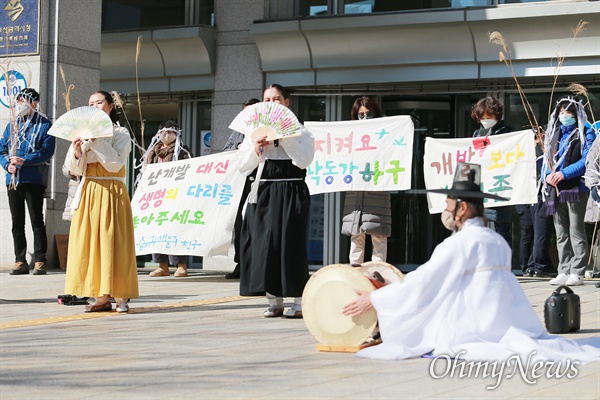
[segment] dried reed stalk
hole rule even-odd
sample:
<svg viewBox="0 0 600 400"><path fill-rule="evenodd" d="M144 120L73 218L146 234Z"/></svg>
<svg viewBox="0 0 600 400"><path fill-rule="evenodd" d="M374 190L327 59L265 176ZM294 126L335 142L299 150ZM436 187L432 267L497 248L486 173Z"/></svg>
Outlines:
<svg viewBox="0 0 600 400"><path fill-rule="evenodd" d="M516 76L513 66L511 53L501 33L496 31L488 34L489 36L489 41L494 44L498 44L502 46L502 49L499 53L499 61L504 63L509 69L512 77L515 82L517 89L529 123L532 128L537 128L538 135L540 135L539 130L540 128L534 112Z"/></svg>
<svg viewBox="0 0 600 400"><path fill-rule="evenodd" d="M488 34L490 43L501 45L502 49L499 53L499 61L504 63L509 69L516 84L521 101L524 107L527 118L531 127L535 128L537 137L540 143L544 143L544 130L539 124L534 112L517 78L512 64L511 53L501 33L496 31ZM560 70L565 60L565 54L557 56L557 65L554 72L554 78L550 97L551 101L554 93ZM569 48L580 33L584 31L585 27L589 22L580 20L576 28L572 28L573 36ZM542 145L543 156L551 170L553 170L553 161L551 155L547 154ZM552 100L549 104L548 121L550 117L552 110ZM557 195L559 195L558 187L557 189Z"/></svg>
<svg viewBox="0 0 600 400"><path fill-rule="evenodd" d="M19 128L17 124L14 103L12 99L9 102L9 119L10 133L8 142L12 147L10 156L15 158L19 142ZM11 98L12 88L10 81L8 72L10 71L10 62L9 62L1 67L2 72L6 85L7 91L9 94L9 99ZM16 190L16 178L15 173L11 173L11 176L9 184L7 187L8 190Z"/></svg>
<svg viewBox="0 0 600 400"><path fill-rule="evenodd" d="M142 35L137 37L136 54L135 60L136 82L136 86L138 106L141 128L141 136L142 148L145 148L144 141L145 121L143 118L142 114L140 96L139 83L138 64L142 41ZM143 151L142 154L143 156Z"/></svg>
<svg viewBox="0 0 600 400"><path fill-rule="evenodd" d="M16 156L19 140L19 131L16 120L17 116L14 107L14 102L11 95L12 91L12 87L9 73L12 69L12 58L6 57L0 65L0 71L4 79L9 100L9 123L10 129L9 142L12 146L11 153L11 157ZM10 181L7 187L8 190L16 190L16 176L12 172ZM7 43L6 52L8 55L8 31L7 31L4 43Z"/></svg>
<svg viewBox="0 0 600 400"><path fill-rule="evenodd" d="M567 88L567 90L577 96L581 96L585 98L586 99L586 103L583 107L587 107L590 113L591 119L591 121L596 121L593 111L592 105L588 95L588 91L583 85L576 83L571 83Z"/></svg>
<svg viewBox="0 0 600 400"><path fill-rule="evenodd" d="M67 85L65 76L62 64L59 67L63 83L65 88L65 92L62 95L65 101L65 104L66 112L69 112L71 109L70 94L71 90L75 88L75 84L71 84Z"/></svg>
<svg viewBox="0 0 600 400"><path fill-rule="evenodd" d="M124 103L119 93L115 91L111 91L110 93L116 106L120 108L128 126L130 134L132 137L136 146L143 155L145 153L145 149L139 145L139 144L136 138L132 127L128 118L125 110Z"/></svg>
<svg viewBox="0 0 600 400"><path fill-rule="evenodd" d="M559 53L557 56L557 64L555 68L554 77L551 93L550 99L552 100L559 74L560 69L561 69L563 64L566 57L566 53L562 54ZM586 26L590 22L580 20L578 24L575 28L571 28L573 35L572 39L567 50L569 50L573 44L576 40L580 33L586 30ZM550 100L549 105L548 116L550 116L552 111L552 102Z"/></svg>
<svg viewBox="0 0 600 400"><path fill-rule="evenodd" d="M588 108L592 121L596 121L593 111L592 105L588 95L588 90L582 85L577 83L573 83L567 87L567 90L572 93L576 96L583 96L586 100L586 104L583 106ZM593 256L594 244L597 234L598 224L599 220L596 220L594 228L593 233L589 255L588 262L588 266L591 261ZM594 162L597 168L596 169L600 171L600 156L596 153L596 159L592 162Z"/></svg>

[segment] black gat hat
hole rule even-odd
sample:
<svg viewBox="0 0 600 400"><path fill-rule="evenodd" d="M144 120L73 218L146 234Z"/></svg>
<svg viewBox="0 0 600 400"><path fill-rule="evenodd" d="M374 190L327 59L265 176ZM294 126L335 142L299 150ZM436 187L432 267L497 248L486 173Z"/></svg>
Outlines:
<svg viewBox="0 0 600 400"><path fill-rule="evenodd" d="M411 190L410 193L433 193L446 194L449 198L459 200L476 200L491 199L503 201L507 201L511 199L487 193L481 191L481 165L469 163L457 163L456 169L452 186L450 189Z"/></svg>

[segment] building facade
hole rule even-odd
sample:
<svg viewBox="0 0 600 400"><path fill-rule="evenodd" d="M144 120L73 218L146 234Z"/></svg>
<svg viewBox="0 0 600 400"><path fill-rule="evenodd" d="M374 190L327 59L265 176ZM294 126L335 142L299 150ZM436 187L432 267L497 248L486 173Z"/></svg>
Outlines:
<svg viewBox="0 0 600 400"><path fill-rule="evenodd" d="M380 102L385 115L412 115L416 122L413 188L423 188L423 149L425 137L453 138L470 136L477 126L470 118L471 105L488 93L499 97L505 104L505 121L516 129L529 125L516 87L519 82L542 125L557 95L565 94L567 86L574 81L586 87L596 115L600 115L600 2L581 0L524 1L496 0L434 0L430 1L348 0L155 0L41 1L41 52L36 56L11 57L18 64L39 65L37 83L46 89L45 105L56 112L47 115L60 116L62 82L54 70L62 64L68 82L75 82L76 92L70 102L82 106L94 87L121 93L126 103L126 113L140 141L147 143L162 120L177 119L195 155L221 151L230 133L227 127L247 98L261 97L264 86L275 82L293 89L292 108L301 120L348 120L351 106L357 95L372 95ZM399 192L392 195L393 233L389 241L388 261L407 270L427 260L433 248L446 236L436 215L428 215L426 198ZM348 261L348 239L340 234L343 193L317 195L312 198L308 257L315 266ZM67 147L60 146L54 159L54 175L47 206L49 239L68 228L57 220L67 188L59 169ZM4 255L12 253L6 196L1 196L3 265L13 263ZM506 42L512 69L498 59L501 46L489 42L489 32L501 32ZM227 265L217 260L203 260L206 267ZM575 36L573 30L584 20L584 28ZM140 137L140 121L145 120L145 135Z"/></svg>
<svg viewBox="0 0 600 400"><path fill-rule="evenodd" d="M67 111L64 96L68 91L72 108L87 105L89 95L98 89L100 81L101 19L101 0L79 1L74 0L50 1L27 0L9 1L1 0L0 8L0 90L2 97L0 107L0 126L3 131L10 119L10 98L23 86L35 88L41 95L40 110L53 121ZM63 176L61 169L69 144L62 140L56 140L56 150L51 162L48 184L45 195L44 209L48 240L48 267L55 267L59 265L55 236L68 234L69 223L61 219L67 196L68 180ZM10 213L5 185L0 185L0 269L12 268L15 262ZM28 245L27 260L32 262L33 238L28 216L26 222L26 234ZM12 93L7 93L7 77L11 82L10 86ZM5 170L0 174L3 183Z"/></svg>

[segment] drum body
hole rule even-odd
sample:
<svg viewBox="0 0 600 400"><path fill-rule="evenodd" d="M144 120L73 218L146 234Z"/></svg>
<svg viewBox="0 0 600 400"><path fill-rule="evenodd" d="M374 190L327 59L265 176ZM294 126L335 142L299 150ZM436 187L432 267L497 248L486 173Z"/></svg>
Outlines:
<svg viewBox="0 0 600 400"><path fill-rule="evenodd" d="M358 298L355 289L371 292L376 289L376 285L371 281L376 280L383 285L389 283L403 281L403 275L394 267L385 263L372 263L364 263L365 267L355 268L345 264L334 264L322 268L311 276L304 289L302 300L302 306L304 322L310 332L320 344L335 346L358 346L367 341L377 326L377 316L374 308L356 317L343 316L342 311L344 306Z"/></svg>

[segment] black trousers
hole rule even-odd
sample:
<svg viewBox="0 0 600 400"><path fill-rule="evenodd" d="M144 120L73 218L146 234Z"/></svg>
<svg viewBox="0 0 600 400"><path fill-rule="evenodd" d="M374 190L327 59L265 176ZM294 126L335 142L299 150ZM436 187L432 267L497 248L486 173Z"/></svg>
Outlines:
<svg viewBox="0 0 600 400"><path fill-rule="evenodd" d="M15 256L15 262L27 262L26 258L27 248L25 229L25 205L27 205L33 232L34 240L34 262L46 262L47 242L46 230L43 213L43 199L45 191L45 186L34 184L19 184L16 189L7 189L8 200L12 218L12 232L14 244Z"/></svg>
<svg viewBox="0 0 600 400"><path fill-rule="evenodd" d="M534 234L533 213L530 205L516 205L515 208L519 216L520 226L519 260L520 268L524 271L531 266L533 254L532 256L534 241Z"/></svg>
<svg viewBox="0 0 600 400"><path fill-rule="evenodd" d="M549 254L550 239L554 231L553 217L546 215L546 204L540 200L535 204L530 207L531 215L534 228L534 239L531 265L536 272L550 272L555 269L552 265Z"/></svg>
<svg viewBox="0 0 600 400"><path fill-rule="evenodd" d="M530 205L517 205L516 209L520 219L521 229L520 254L520 266L523 271L531 267L535 272L549 272L554 269L551 264L549 253L549 244L554 225L552 216L546 216L546 204L540 201L536 204Z"/></svg>

